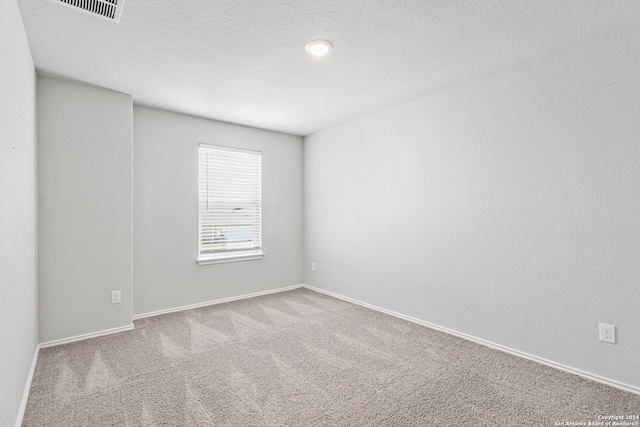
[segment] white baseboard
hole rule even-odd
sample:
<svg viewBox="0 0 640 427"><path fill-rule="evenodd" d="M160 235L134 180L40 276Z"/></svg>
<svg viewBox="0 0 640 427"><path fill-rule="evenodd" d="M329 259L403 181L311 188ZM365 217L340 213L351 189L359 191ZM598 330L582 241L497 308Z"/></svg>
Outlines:
<svg viewBox="0 0 640 427"><path fill-rule="evenodd" d="M40 346L36 346L29 374L26 383L18 415L16 420L15 427L21 427L26 407L30 392L32 382L39 353Z"/></svg>
<svg viewBox="0 0 640 427"><path fill-rule="evenodd" d="M133 320L164 314L190 309L223 303L238 300L296 289L300 288L304 285L295 285L291 286L265 291L226 298L184 306L137 315L132 317ZM43 348L60 345L83 340L127 331L135 329L132 322L130 325L71 337L47 342L39 344L39 348Z"/></svg>
<svg viewBox="0 0 640 427"><path fill-rule="evenodd" d="M127 331L134 329L133 322L132 324L121 327L84 334L67 338L41 343L39 347L43 348L65 344L83 340L117 333Z"/></svg>
<svg viewBox="0 0 640 427"><path fill-rule="evenodd" d="M368 308L433 329L494 349L516 356L520 357L572 374L628 392L640 395L640 388L632 385L627 384L584 371L517 350L475 337L418 319L366 303L332 292L309 285L303 284L302 287Z"/></svg>
<svg viewBox="0 0 640 427"><path fill-rule="evenodd" d="M166 314L191 309L203 307L239 300L265 295L287 291L303 287L303 285L294 285L288 287L278 288L276 289L237 296L215 300L172 308L145 313L133 316L133 320L136 320L149 317Z"/></svg>

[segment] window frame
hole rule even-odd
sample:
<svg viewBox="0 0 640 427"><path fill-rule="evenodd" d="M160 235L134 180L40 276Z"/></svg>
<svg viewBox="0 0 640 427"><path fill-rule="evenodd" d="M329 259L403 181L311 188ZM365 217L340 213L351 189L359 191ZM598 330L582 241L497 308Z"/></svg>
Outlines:
<svg viewBox="0 0 640 427"><path fill-rule="evenodd" d="M262 259L265 254L263 250L262 215L263 208L262 191L262 152L257 150L253 150L203 143L198 143L198 234L197 265L203 265L225 263L241 261L256 260ZM202 207L202 163L201 158L203 149L231 152L237 152L253 154L259 156L259 165L258 186L259 184L258 217L259 247L247 249L232 249L211 251L203 253L202 248L203 236ZM247 186L252 186L256 185L255 180ZM255 221L250 224L255 226Z"/></svg>

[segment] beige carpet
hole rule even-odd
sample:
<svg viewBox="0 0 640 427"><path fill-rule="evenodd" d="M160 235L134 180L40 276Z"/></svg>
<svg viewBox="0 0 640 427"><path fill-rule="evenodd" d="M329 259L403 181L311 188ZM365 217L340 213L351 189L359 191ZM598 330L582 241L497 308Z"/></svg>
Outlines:
<svg viewBox="0 0 640 427"><path fill-rule="evenodd" d="M556 422L598 421L598 415L639 414L640 396L630 394L352 304L304 289L286 292L139 320L133 331L45 349L40 352L24 419L23 426L456 426L554 426Z"/></svg>

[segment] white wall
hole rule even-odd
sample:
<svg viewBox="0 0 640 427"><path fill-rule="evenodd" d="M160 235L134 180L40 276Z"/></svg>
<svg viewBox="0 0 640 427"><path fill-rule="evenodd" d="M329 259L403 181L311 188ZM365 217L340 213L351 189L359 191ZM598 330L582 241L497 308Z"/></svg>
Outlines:
<svg viewBox="0 0 640 427"><path fill-rule="evenodd" d="M38 133L39 213L39 297L40 341L44 343L131 325L132 311L132 100L131 96L100 88L48 78L38 78ZM110 305L111 290L122 290L122 304Z"/></svg>
<svg viewBox="0 0 640 427"><path fill-rule="evenodd" d="M36 199L35 72L22 21L16 0L0 1L0 328L0 426L12 426L19 415L22 396L25 389L38 340L37 331L36 219Z"/></svg>
<svg viewBox="0 0 640 427"><path fill-rule="evenodd" d="M305 283L536 356L640 388L640 309L640 72L640 31L636 28L606 35L549 54L535 60L305 137ZM598 342L598 321L618 326L618 343L614 345ZM310 262L317 262L317 273L310 272Z"/></svg>
<svg viewBox="0 0 640 427"><path fill-rule="evenodd" d="M298 137L135 106L134 111L134 314L139 315L157 311L300 284L302 279L302 139ZM266 255L262 260L258 260L200 266L196 265L198 230L198 143L214 144L262 151L263 164L263 244Z"/></svg>

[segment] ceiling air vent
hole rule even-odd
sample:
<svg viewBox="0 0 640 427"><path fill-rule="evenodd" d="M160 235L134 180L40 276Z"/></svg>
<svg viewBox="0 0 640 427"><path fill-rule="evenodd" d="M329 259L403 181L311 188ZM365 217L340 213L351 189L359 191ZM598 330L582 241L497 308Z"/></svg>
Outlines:
<svg viewBox="0 0 640 427"><path fill-rule="evenodd" d="M124 1L125 0L53 0L58 3L65 4L75 9L84 11L95 16L99 16L114 22L119 23Z"/></svg>

